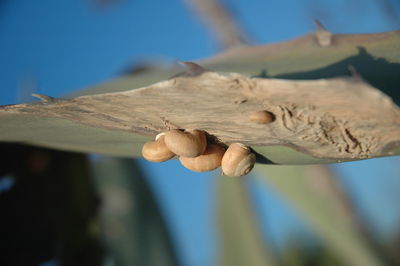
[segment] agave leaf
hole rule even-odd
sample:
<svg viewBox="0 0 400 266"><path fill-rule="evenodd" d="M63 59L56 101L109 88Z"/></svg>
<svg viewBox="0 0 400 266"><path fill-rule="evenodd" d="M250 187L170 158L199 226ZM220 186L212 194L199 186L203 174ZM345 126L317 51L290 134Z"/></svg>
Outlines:
<svg viewBox="0 0 400 266"><path fill-rule="evenodd" d="M233 179L229 177L223 177L218 179L218 187L217 194L218 208L216 213L218 221L218 229L220 237L220 265L235 266L247 265L258 266L271 266L276 265L276 261L269 250L267 244L261 239L261 235L255 217L244 182L240 179Z"/></svg>
<svg viewBox="0 0 400 266"><path fill-rule="evenodd" d="M61 101L46 97L42 97L46 102L41 104L9 106L0 108L0 140L27 142L32 144L69 150L125 156L140 156L140 146L151 136L172 126L183 128L195 127L206 130L226 143L239 141L251 146L260 154L258 162L288 164L326 163L400 154L398 108L394 106L388 98L361 81L360 74L377 87L399 100L398 89L400 85L399 62L400 31L373 34L335 35L323 29L318 32L287 42L255 47L248 46L232 49L213 58L201 61L206 68L247 74L262 77L270 76L302 79L328 77L347 74L349 64L359 72L353 72L355 79L327 79L312 81L285 81L266 79L250 79L237 74L221 75L210 71L202 75L184 74L136 91L130 90L166 78L177 72L177 68L147 68L81 92L85 94L115 91L126 91L121 94L95 95L91 98L77 98L67 101ZM247 116L249 111L271 109L277 117L277 121L268 126L262 126L249 123ZM147 106L137 106L138 102Z"/></svg>
<svg viewBox="0 0 400 266"><path fill-rule="evenodd" d="M143 265L156 266L160 265L171 266L178 265L178 259L169 233L164 219L157 203L145 179L133 160L129 159L98 157L93 160L92 167L95 179L102 199L101 213L102 226L106 244L110 251L117 265Z"/></svg>
<svg viewBox="0 0 400 266"><path fill-rule="evenodd" d="M343 208L341 204L325 191L319 191L318 184L314 182L318 177L313 178L310 174L314 166L264 166L257 167L258 172L261 174L261 180L277 189L299 211L303 218L307 220L313 228L330 248L341 258L345 265L382 265L381 261L375 256L373 251L370 247L364 240L357 225Z"/></svg>
<svg viewBox="0 0 400 266"><path fill-rule="evenodd" d="M251 78L235 73L225 73L209 72L201 70L200 72L189 72L144 88L121 92L78 97L67 100L56 99L40 96L44 101L35 103L5 106L0 107L0 122L2 126L0 133L0 140L27 142L34 144L90 152L103 152L123 156L137 156L140 151L139 146L146 140L145 136L153 136L171 127L182 128L195 128L205 130L225 143L240 142L253 147L259 154L259 162L270 162L283 164L324 163L393 155L393 149L398 149L400 142L400 110L388 97L361 80L350 78L342 78L305 81L293 81L273 79ZM275 121L268 124L258 124L250 121L249 114L259 110L268 110L274 114Z"/></svg>
<svg viewBox="0 0 400 266"><path fill-rule="evenodd" d="M284 42L258 46L244 46L231 49L208 59L200 60L199 64L206 68L214 71L235 72L250 76L284 78L289 79L317 79L350 75L349 66L354 69L370 83L393 98L396 103L400 104L400 96L398 88L400 87L400 52L400 31L368 34L333 34L329 32L320 30L299 38ZM93 94L128 90L141 87L167 78L181 70L176 64L171 66L146 68L141 71L132 71L131 74L82 91L79 95Z"/></svg>
<svg viewBox="0 0 400 266"><path fill-rule="evenodd" d="M238 72L250 75L258 75L275 77L280 76L289 76L297 78L318 78L335 76L348 74L347 65L352 65L367 76L376 75L380 70L376 67L379 63L381 68L385 62L387 63L386 67L400 67L395 63L400 63L400 54L397 52L400 46L400 31L392 31L392 32L365 34L332 34L327 37L331 40L326 44L321 44L319 40L320 35L319 32L314 33L292 40L284 42L266 45L256 46L247 46L230 50L207 60L201 61L202 65L209 67L216 70ZM338 65L325 73L319 73L324 76L310 77L306 77L312 72L341 62L346 59L348 60L347 64L343 64L341 69ZM262 74L262 71L267 71L267 73Z"/></svg>
<svg viewBox="0 0 400 266"><path fill-rule="evenodd" d="M116 131L88 126L72 121L64 119L43 117L28 114L24 115L11 115L1 116L0 120L2 124L0 131L1 141L12 142L16 141L34 145L58 149L65 150L89 153L95 153L118 156L135 157L141 156L141 147L148 138L139 135L121 131Z"/></svg>

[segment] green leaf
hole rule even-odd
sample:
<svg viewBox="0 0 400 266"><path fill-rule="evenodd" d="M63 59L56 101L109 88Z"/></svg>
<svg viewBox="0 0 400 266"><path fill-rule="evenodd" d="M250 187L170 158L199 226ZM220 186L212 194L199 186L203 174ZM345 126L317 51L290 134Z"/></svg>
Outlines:
<svg viewBox="0 0 400 266"><path fill-rule="evenodd" d="M150 138L139 135L126 132L117 131L88 126L70 120L55 118L40 117L27 114L21 115L12 115L2 116L0 119L2 126L0 132L0 137L1 141L12 142L20 142L38 146L49 147L64 150L71 150L79 152L92 153L98 153L108 155L132 157L137 157L141 156L141 148L144 142Z"/></svg>
<svg viewBox="0 0 400 266"><path fill-rule="evenodd" d="M371 67L376 72L366 72L367 78L380 71L378 85L385 87L384 81L393 81L396 86L400 84L396 69L399 61L398 48L399 32L364 35L333 35L330 45L316 41L318 36L314 34L283 43L257 47L241 47L204 62L206 66L219 70L232 69L264 78L252 78L236 73L222 73L207 71L192 63L186 63L187 71L168 79L140 89L134 89L150 80L158 80L174 73L174 69L150 69L97 86L98 90L83 93L114 91L120 92L83 96L67 100L38 95L44 102L0 107L0 141L26 142L31 144L75 151L100 153L123 156L140 156L141 145L151 137L170 128L195 128L204 130L226 144L240 142L252 147L258 154L258 163L297 164L328 163L395 155L399 153L400 110L387 96L365 82L355 73L353 78L340 78L309 80L290 80L266 79L265 68L274 75L293 73L298 78L306 78L310 71L316 71L322 75L337 75L351 60L327 68L327 64L336 64L338 58L348 58L355 53L361 54L360 60L355 60L361 65ZM249 113L265 109L273 113L276 119L268 125L259 125L249 120ZM371 64L364 58L367 52L373 60ZM316 79L320 74L311 76ZM381 63L388 65L386 69Z"/></svg>
<svg viewBox="0 0 400 266"><path fill-rule="evenodd" d="M124 265L173 266L178 265L178 260L172 240L159 206L145 178L134 161L129 159L124 159L101 157L95 159L92 164L92 168L99 191L102 198L101 213L100 211L105 241L117 265L124 266Z"/></svg>
<svg viewBox="0 0 400 266"><path fill-rule="evenodd" d="M318 189L318 179L312 179L310 172L313 166L257 166L257 172L263 177L260 177L262 181L278 190L299 212L304 219L309 222L312 227L325 243L327 247L331 248L344 263L344 265L367 265L371 266L382 265L381 261L374 255L374 252L364 239L353 221L347 216L342 211L334 200L323 190Z"/></svg>
<svg viewBox="0 0 400 266"><path fill-rule="evenodd" d="M228 50L213 57L197 62L207 69L214 71L235 72L250 76L292 79L312 79L329 78L350 75L349 66L353 67L367 81L393 98L396 103L400 104L400 94L398 89L400 85L400 52L400 30L382 33L364 34L332 34L331 39L331 44L327 46L321 46L318 42L318 32L285 42L256 46L245 46ZM163 68L156 67L146 68L142 71L134 71L129 82L129 86L124 85L125 77L84 90L79 95L93 94L128 90L145 86L172 76L183 69L174 65L170 65Z"/></svg>
<svg viewBox="0 0 400 266"><path fill-rule="evenodd" d="M217 198L218 210L217 208L218 228L218 232L220 236L220 265L231 266L240 266L244 265L261 266L271 266L276 265L275 258L262 238L248 193L243 180L229 177L219 177L218 181Z"/></svg>

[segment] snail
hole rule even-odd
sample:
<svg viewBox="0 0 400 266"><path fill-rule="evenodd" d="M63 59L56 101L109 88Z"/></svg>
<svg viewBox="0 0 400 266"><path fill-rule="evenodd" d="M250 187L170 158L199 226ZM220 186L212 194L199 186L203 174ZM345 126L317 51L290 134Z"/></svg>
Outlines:
<svg viewBox="0 0 400 266"><path fill-rule="evenodd" d="M220 166L222 158L225 152L225 149L219 145L211 143L207 145L205 152L201 155L194 158L183 157L179 157L179 159L183 166L184 166L190 170L197 172L202 172L214 170Z"/></svg>
<svg viewBox="0 0 400 266"><path fill-rule="evenodd" d="M169 150L176 154L180 156L193 158L203 154L207 146L207 140L206 135L204 131L196 130L185 130L185 131L174 129L165 133L165 137L164 141Z"/></svg>
<svg viewBox="0 0 400 266"><path fill-rule="evenodd" d="M155 141L150 141L144 144L143 148L142 149L142 153L143 157L149 161L156 162L163 162L172 158L176 155L171 151L168 148L165 144L165 134L161 133L156 136L156 137Z"/></svg>
<svg viewBox="0 0 400 266"><path fill-rule="evenodd" d="M258 124L267 124L273 122L275 119L274 115L270 112L265 110L261 111L258 111L254 112L249 115L249 119L254 122Z"/></svg>
<svg viewBox="0 0 400 266"><path fill-rule="evenodd" d="M221 163L223 174L230 176L243 176L247 174L251 171L254 166L256 159L255 153L252 153L250 149L244 145L240 143L232 143L226 151L222 159Z"/></svg>

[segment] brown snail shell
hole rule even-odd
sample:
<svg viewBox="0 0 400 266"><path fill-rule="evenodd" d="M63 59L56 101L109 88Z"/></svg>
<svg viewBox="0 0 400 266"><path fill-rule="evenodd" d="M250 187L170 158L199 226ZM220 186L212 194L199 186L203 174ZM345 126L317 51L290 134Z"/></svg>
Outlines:
<svg viewBox="0 0 400 266"><path fill-rule="evenodd" d="M165 133L165 138L164 140L167 147L174 153L180 156L187 157L196 157L204 153L207 146L207 140L205 132L200 130L190 130L182 131L177 129L173 129Z"/></svg>
<svg viewBox="0 0 400 266"><path fill-rule="evenodd" d="M266 124L270 123L274 121L275 117L271 112L264 110L260 111L258 111L254 112L249 115L249 119L254 122L258 124Z"/></svg>
<svg viewBox="0 0 400 266"><path fill-rule="evenodd" d="M157 135L155 141L150 141L144 144L142 150L142 154L145 159L149 161L156 162L163 162L168 160L174 157L175 155L172 151L171 152L165 144L164 139L165 138L164 133L160 133L162 134Z"/></svg>
<svg viewBox="0 0 400 266"><path fill-rule="evenodd" d="M256 159L255 153L252 153L250 149L244 145L240 143L232 143L226 151L222 159L221 163L223 174L230 176L243 176L249 173L253 169Z"/></svg>
<svg viewBox="0 0 400 266"><path fill-rule="evenodd" d="M203 154L194 158L183 157L179 157L179 159L183 166L184 166L190 170L197 172L201 172L210 171L215 169L221 166L221 161L223 156L225 152L224 148L216 144L208 144L207 148Z"/></svg>

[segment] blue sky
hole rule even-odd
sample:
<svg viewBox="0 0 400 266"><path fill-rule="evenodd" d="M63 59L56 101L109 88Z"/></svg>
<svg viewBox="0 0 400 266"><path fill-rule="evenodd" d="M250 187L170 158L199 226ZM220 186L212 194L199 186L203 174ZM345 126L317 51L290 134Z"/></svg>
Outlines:
<svg viewBox="0 0 400 266"><path fill-rule="evenodd" d="M22 91L28 83L36 86L36 92L54 96L58 96L114 77L128 66L149 58L162 58L185 61L211 56L219 51L209 32L186 7L183 1L171 0L123 1L106 9L96 9L90 0L44 0L40 1L22 0L6 0L0 7L0 104L8 104L31 100L30 96ZM314 28L312 18L317 18L330 30L337 33L362 33L388 31L400 28L400 1L388 0L391 8L382 7L377 0L327 0L323 1L309 0L264 1L260 0L226 0L253 43L258 44L287 40L311 32ZM178 166L176 161L158 165L142 161L142 165L163 205L183 260L188 265L211 265L215 258L215 248L213 222L213 198L215 177L211 175L192 173ZM334 168L342 177L366 217L384 235L390 234L390 230L398 223L398 199L389 198L387 192L400 188L399 173L400 157L342 164ZM263 192L263 196L256 196L257 205L263 206L264 217L275 217L268 221L268 227L279 241L294 226L295 217L273 191ZM391 17L386 19L388 12Z"/></svg>

